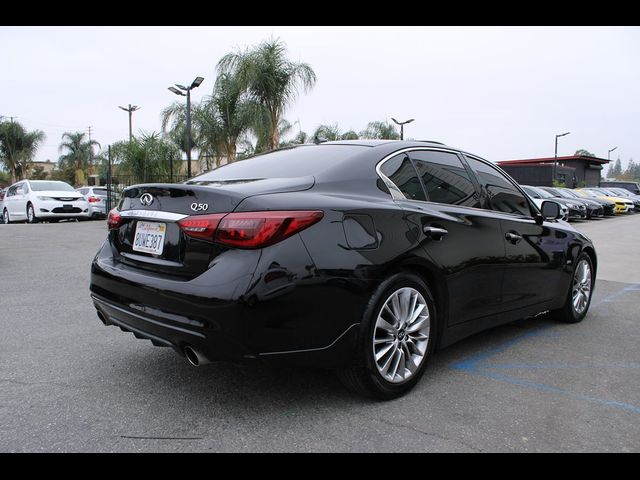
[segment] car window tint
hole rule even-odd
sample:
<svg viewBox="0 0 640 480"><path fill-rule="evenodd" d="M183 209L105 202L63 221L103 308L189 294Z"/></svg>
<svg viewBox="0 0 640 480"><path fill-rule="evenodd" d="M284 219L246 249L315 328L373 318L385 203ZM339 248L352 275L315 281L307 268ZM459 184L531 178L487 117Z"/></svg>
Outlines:
<svg viewBox="0 0 640 480"><path fill-rule="evenodd" d="M465 157L475 172L481 185L486 192L487 200L487 208L506 213L530 217L532 216L529 204L527 200L521 192L513 185L511 181L495 168L485 163L465 155Z"/></svg>
<svg viewBox="0 0 640 480"><path fill-rule="evenodd" d="M480 208L480 205L475 187L467 171L456 154L444 152L420 150L408 152L414 161L416 170L421 178L426 191L427 199L434 202Z"/></svg>
<svg viewBox="0 0 640 480"><path fill-rule="evenodd" d="M89 189L80 189L79 192L83 195L87 195L89 191Z"/></svg>
<svg viewBox="0 0 640 480"><path fill-rule="evenodd" d="M407 199L414 200L426 200L425 194L419 179L413 166L409 158L406 154L399 154L386 161L380 168L381 172L390 179L397 188Z"/></svg>

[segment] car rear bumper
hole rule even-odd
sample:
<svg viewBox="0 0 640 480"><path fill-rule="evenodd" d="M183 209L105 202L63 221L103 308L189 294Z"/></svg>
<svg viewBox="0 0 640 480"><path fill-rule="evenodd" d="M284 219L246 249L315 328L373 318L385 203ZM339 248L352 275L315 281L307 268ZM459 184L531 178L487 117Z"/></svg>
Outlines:
<svg viewBox="0 0 640 480"><path fill-rule="evenodd" d="M360 318L371 290L361 284L356 286L354 279L319 278L309 276L309 267L313 264L301 240L296 236L261 251L239 251L237 256L217 257L216 264L193 279L178 279L130 267L114 260L108 240L94 258L91 269L91 297L103 323L116 325L140 338L150 339L155 345L170 346L182 355L187 345L211 360L263 359L273 361L283 360L301 365L331 367L351 361Z"/></svg>

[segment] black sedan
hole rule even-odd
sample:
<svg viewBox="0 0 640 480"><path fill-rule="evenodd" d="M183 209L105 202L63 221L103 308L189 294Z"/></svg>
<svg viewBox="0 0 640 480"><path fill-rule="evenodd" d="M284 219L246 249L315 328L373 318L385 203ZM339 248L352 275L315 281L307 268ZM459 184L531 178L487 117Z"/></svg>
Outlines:
<svg viewBox="0 0 640 480"><path fill-rule="evenodd" d="M578 202L584 205L586 209L586 218L590 219L604 216L604 210L601 204L585 197L579 198L568 189L564 188L540 187L559 198L564 198L576 202Z"/></svg>
<svg viewBox="0 0 640 480"><path fill-rule="evenodd" d="M556 202L544 202L540 211L509 176L493 164L474 155L434 142L406 141L346 141L304 145L283 149L226 165L181 184L147 184L128 187L108 219L109 235L92 262L90 291L100 319L159 346L170 346L195 366L221 359L259 359L336 369L345 385L362 394L387 399L403 395L419 381L434 351L486 328L549 311L564 322L580 322L588 312L595 281L597 260L593 243L566 223L555 221L560 212Z"/></svg>
<svg viewBox="0 0 640 480"><path fill-rule="evenodd" d="M595 195L589 197L578 194L575 190L567 188L563 188L559 190L561 190L564 194L569 195L570 198L582 200L588 200L594 202L602 207L603 216L615 216L615 202L610 201Z"/></svg>

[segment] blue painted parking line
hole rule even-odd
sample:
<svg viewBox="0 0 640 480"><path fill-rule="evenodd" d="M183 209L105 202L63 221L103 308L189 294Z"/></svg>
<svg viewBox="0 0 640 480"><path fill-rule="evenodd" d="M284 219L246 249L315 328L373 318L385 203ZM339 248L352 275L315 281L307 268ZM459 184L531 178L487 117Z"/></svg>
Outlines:
<svg viewBox="0 0 640 480"><path fill-rule="evenodd" d="M469 374L481 376L507 383L550 393L557 394L610 407L623 409L640 414L640 407L632 404L609 399L579 394L561 388L516 377L496 372L500 370L517 369L533 370L538 369L640 369L640 364L634 363L619 364L615 363L601 364L488 364L487 362L494 357L512 348L518 344L536 337L554 337L573 334L561 334L548 331L555 325L545 325L479 353L459 362L453 363L452 368ZM640 284L633 284L608 295L602 299L592 304L591 308L597 308L631 292L640 291Z"/></svg>

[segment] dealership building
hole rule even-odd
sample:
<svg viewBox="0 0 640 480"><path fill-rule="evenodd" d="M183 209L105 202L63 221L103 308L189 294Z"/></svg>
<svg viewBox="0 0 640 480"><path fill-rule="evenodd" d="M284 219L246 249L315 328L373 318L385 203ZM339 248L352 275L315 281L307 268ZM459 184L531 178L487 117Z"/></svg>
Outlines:
<svg viewBox="0 0 640 480"><path fill-rule="evenodd" d="M601 180L601 173L605 164L609 163L609 160L595 157L579 155L568 156L497 161L496 163L520 184L540 186L552 186L554 175L554 163L555 165L555 178L570 188L585 186L590 187L598 187Z"/></svg>

